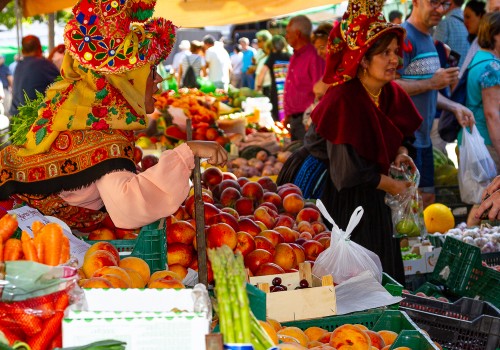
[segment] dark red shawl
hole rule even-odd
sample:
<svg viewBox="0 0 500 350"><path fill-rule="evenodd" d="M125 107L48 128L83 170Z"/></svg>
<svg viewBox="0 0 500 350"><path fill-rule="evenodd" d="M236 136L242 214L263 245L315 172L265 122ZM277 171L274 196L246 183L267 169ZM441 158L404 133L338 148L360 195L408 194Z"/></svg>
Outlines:
<svg viewBox="0 0 500 350"><path fill-rule="evenodd" d="M387 174L390 165L394 160L405 137L412 137L422 122L422 118L407 93L396 82L391 82L385 85L380 96L380 109L375 105L362 85L359 79L355 78L345 83L330 87L314 110L311 116L316 126L316 132L331 143L336 144L350 144L360 156L379 165L381 173Z"/></svg>

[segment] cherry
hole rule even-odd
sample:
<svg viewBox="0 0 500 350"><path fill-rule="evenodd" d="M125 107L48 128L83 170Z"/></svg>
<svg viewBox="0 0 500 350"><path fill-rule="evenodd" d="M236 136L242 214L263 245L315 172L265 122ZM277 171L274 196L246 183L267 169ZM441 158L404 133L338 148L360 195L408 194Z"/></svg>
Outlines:
<svg viewBox="0 0 500 350"><path fill-rule="evenodd" d="M306 279L302 279L299 284L301 288L308 288L309 286L309 284L307 280Z"/></svg>
<svg viewBox="0 0 500 350"><path fill-rule="evenodd" d="M279 277L275 277L272 281L273 286L277 286L281 285L282 281L283 280Z"/></svg>

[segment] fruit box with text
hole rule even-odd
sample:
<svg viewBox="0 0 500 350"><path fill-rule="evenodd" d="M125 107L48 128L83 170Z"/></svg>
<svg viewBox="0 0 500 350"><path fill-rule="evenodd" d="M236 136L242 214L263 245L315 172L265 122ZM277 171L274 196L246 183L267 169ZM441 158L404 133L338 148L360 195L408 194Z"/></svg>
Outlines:
<svg viewBox="0 0 500 350"><path fill-rule="evenodd" d="M403 260L405 275L409 275L429 273L433 272L438 258L441 250L442 249L433 247L427 251L421 251L419 255L423 256L419 259Z"/></svg>
<svg viewBox="0 0 500 350"><path fill-rule="evenodd" d="M301 263L299 272L273 275L249 277L249 283L266 292L266 313L267 317L283 322L331 316L336 314L336 297L332 276L325 276L321 279L311 274L311 264ZM276 285L272 282L279 277L280 285L286 287L286 290L271 292L271 289ZM304 281L308 281L305 288Z"/></svg>
<svg viewBox="0 0 500 350"><path fill-rule="evenodd" d="M169 348L175 349L196 350L205 349L205 335L209 333L210 318L207 312L195 312L194 290L190 289L84 289L86 306L85 310L69 310L63 321L63 347L80 346L99 340L112 339L123 341L127 343L127 348L134 349L155 349L165 348L165 344L169 344ZM207 295L206 303L210 303Z"/></svg>

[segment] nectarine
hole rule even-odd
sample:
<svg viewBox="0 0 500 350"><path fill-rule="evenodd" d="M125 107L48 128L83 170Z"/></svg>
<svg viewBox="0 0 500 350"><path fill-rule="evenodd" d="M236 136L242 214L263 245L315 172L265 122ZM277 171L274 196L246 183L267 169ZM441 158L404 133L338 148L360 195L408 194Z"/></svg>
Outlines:
<svg viewBox="0 0 500 350"><path fill-rule="evenodd" d="M278 243L275 248L276 248L274 256L274 263L278 265L285 270L289 270L297 265L296 258L293 248L289 244L285 243Z"/></svg>
<svg viewBox="0 0 500 350"><path fill-rule="evenodd" d="M349 346L354 350L366 350L370 349L371 345L371 341L369 336L364 331L357 327L353 325L349 324L345 324L338 327L332 332L330 340L329 345L335 348L340 348L345 345Z"/></svg>
<svg viewBox="0 0 500 350"><path fill-rule="evenodd" d="M206 234L207 246L208 248L212 248L221 247L222 245L226 245L232 249L233 251L237 244L237 236L235 230L229 225L225 223L217 223L209 227ZM170 250L170 247L167 249Z"/></svg>
<svg viewBox="0 0 500 350"><path fill-rule="evenodd" d="M109 251L102 250L98 250L89 254L84 260L82 267L86 277L89 278L93 276L94 272L102 267L107 266L117 266L118 264L115 258Z"/></svg>
<svg viewBox="0 0 500 350"><path fill-rule="evenodd" d="M84 260L95 251L100 250L108 251L114 258L117 263L120 259L120 256L118 250L114 245L109 242L96 242L88 249L84 256Z"/></svg>
<svg viewBox="0 0 500 350"><path fill-rule="evenodd" d="M265 263L270 263L273 261L273 257L271 253L265 250L261 249L257 249L245 256L244 260L245 266L249 268L253 274L255 274L260 266Z"/></svg>
<svg viewBox="0 0 500 350"><path fill-rule="evenodd" d="M175 243L192 244L193 240L196 235L196 231L194 227L190 223L186 221L181 220L168 225L166 228L167 244L169 245Z"/></svg>
<svg viewBox="0 0 500 350"><path fill-rule="evenodd" d="M118 266L122 268L129 268L134 270L138 272L141 276L145 283L149 283L148 282L150 278L150 268L148 264L142 259L137 257L129 256L120 260Z"/></svg>

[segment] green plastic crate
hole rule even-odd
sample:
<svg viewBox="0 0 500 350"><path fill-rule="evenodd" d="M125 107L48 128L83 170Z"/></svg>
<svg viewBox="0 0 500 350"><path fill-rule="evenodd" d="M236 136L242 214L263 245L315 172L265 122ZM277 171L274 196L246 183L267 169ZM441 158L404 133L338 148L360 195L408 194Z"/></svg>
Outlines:
<svg viewBox="0 0 500 350"><path fill-rule="evenodd" d="M400 283L393 279L391 276L384 272L382 275L382 281L381 283L386 290L393 296L394 296L398 297L402 295L403 287ZM397 304L390 305L389 308L395 310L399 309L399 303L395 303Z"/></svg>
<svg viewBox="0 0 500 350"><path fill-rule="evenodd" d="M394 310L382 310L378 309L371 312L367 312L355 313L347 315L333 316L317 319L298 321L282 323L282 326L294 326L304 330L310 327L315 326L331 331L344 324L361 324L374 331L385 330L390 330L399 334L396 340L391 347L391 349L404 346L411 348L413 350L434 350L438 349L429 337L422 332L419 328L408 316L405 312Z"/></svg>
<svg viewBox="0 0 500 350"><path fill-rule="evenodd" d="M165 231L166 227L166 222L164 218L143 227L142 227L138 235L138 238L134 240L109 240L105 241L114 245L123 256L134 256L142 259L147 262L152 273L158 271L165 270L167 266L167 250L166 235ZM90 244L98 242L98 240L85 240Z"/></svg>
<svg viewBox="0 0 500 350"><path fill-rule="evenodd" d="M429 282L425 282L424 284L420 286L416 291L415 289L415 294L419 292L423 293L429 297L436 297L434 298L444 297L443 290L443 289Z"/></svg>

